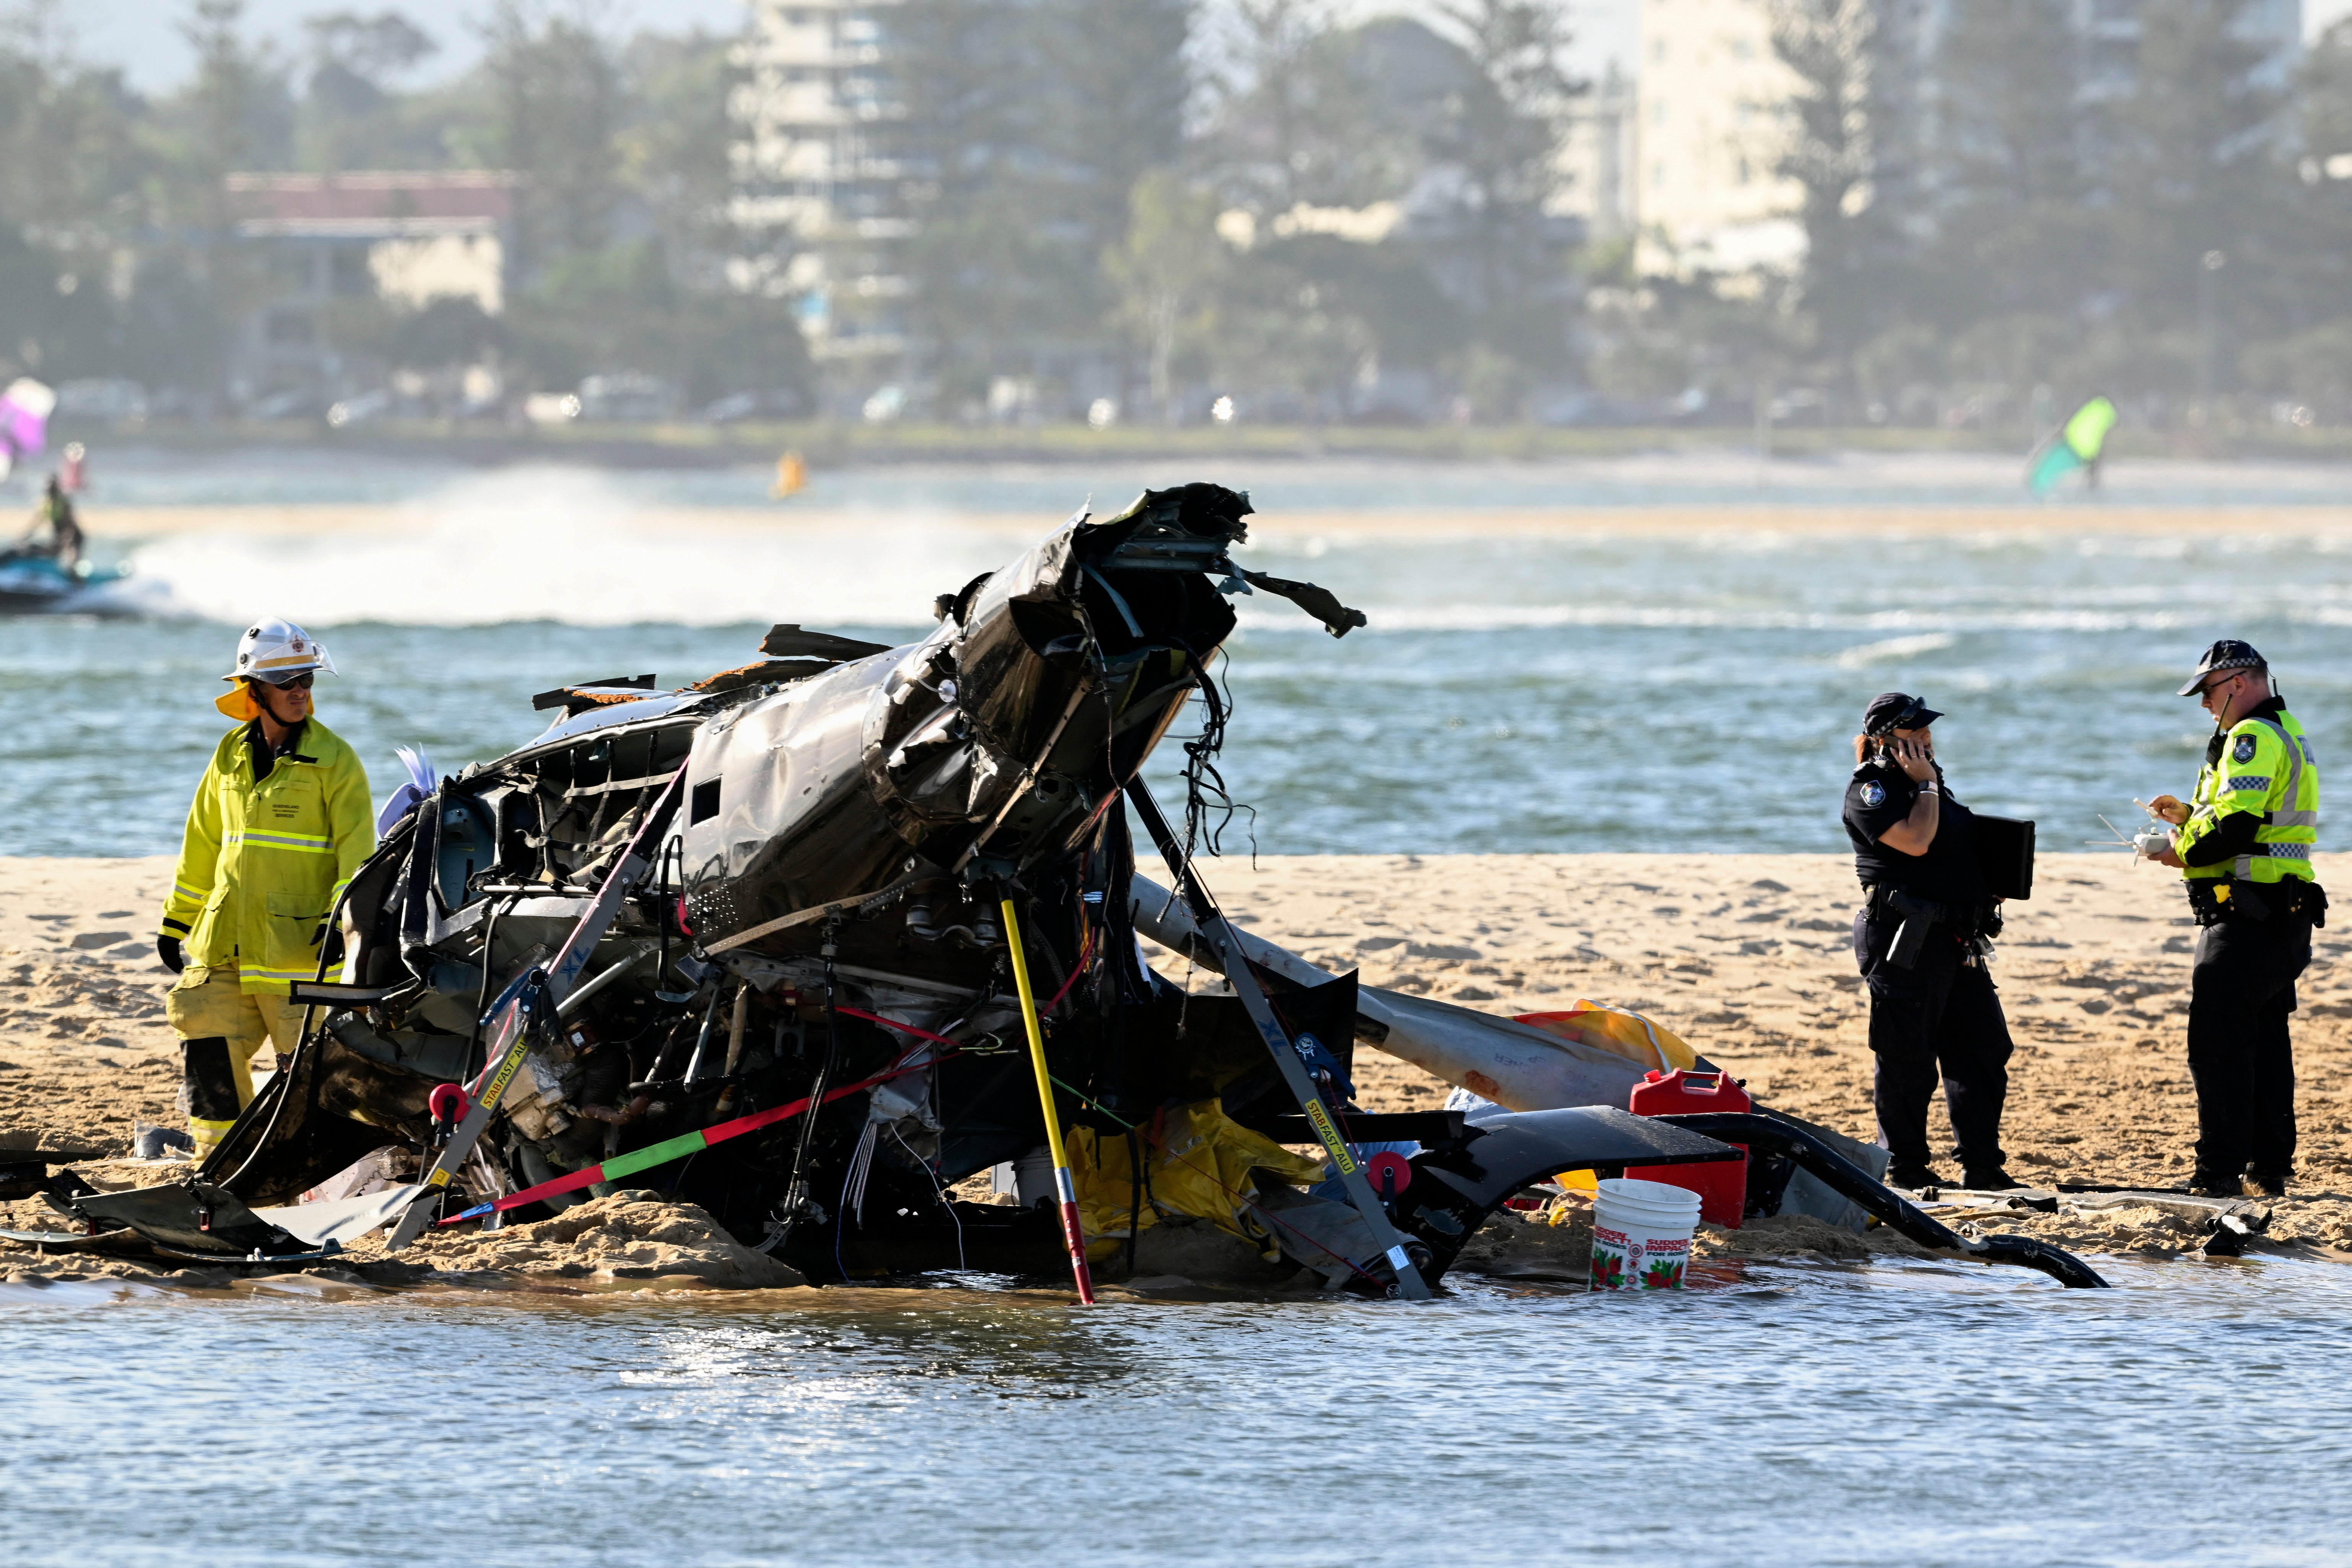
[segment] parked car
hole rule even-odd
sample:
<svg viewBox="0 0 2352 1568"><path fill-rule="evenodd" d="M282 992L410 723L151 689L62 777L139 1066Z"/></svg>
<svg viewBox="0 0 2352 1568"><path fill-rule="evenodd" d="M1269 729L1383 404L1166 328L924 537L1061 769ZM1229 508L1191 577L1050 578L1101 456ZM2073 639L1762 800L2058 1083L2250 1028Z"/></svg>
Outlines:
<svg viewBox="0 0 2352 1568"><path fill-rule="evenodd" d="M65 382L58 389L58 401L54 413L57 417L102 420L118 426L143 420L149 411L147 390L138 382L121 378L85 378Z"/></svg>
<svg viewBox="0 0 2352 1568"><path fill-rule="evenodd" d="M722 425L756 421L797 419L809 414L812 403L807 394L796 388L780 388L761 391L738 392L718 399L705 406L701 416L709 423Z"/></svg>
<svg viewBox="0 0 2352 1568"><path fill-rule="evenodd" d="M579 417L584 421L626 423L656 421L674 416L679 402L677 387L661 378L640 372L624 371L589 375L580 383L577 393L580 404Z"/></svg>

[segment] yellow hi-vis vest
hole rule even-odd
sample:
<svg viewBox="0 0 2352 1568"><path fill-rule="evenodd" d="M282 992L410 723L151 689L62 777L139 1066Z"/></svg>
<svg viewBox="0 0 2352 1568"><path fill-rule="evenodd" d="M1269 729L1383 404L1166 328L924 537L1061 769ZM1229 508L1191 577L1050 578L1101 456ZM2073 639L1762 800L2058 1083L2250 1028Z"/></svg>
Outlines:
<svg viewBox="0 0 2352 1568"><path fill-rule="evenodd" d="M2186 868L2185 876L2194 880L2228 877L2260 883L2315 876L2309 860L2316 843L2319 795L2318 770L2298 721L2283 710L2273 716L2240 721L2226 735L2218 758L2200 772L2191 801L2192 813L2177 837L2184 860L2189 848L2218 827L2221 818L2235 813L2250 813L2261 818L2252 852L2231 860Z"/></svg>
<svg viewBox="0 0 2352 1568"><path fill-rule="evenodd" d="M188 967L236 965L240 990L285 993L290 982L315 976L320 949L312 941L350 880L375 847L370 793L364 768L351 747L313 718L309 721L292 753L276 760L267 777L256 783L247 726L224 735L194 794L184 834L184 844L162 918L161 933L180 937Z"/></svg>

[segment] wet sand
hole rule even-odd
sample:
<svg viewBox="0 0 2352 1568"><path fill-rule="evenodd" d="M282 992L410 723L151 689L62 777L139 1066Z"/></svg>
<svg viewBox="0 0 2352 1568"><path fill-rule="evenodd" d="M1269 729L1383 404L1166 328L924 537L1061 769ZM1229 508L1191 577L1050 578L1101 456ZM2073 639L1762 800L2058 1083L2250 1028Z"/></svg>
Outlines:
<svg viewBox="0 0 2352 1568"><path fill-rule="evenodd" d="M1584 997L1642 1011L1744 1079L1757 1099L1866 1140L1873 1137L1864 995L1851 956L1852 862L1832 856L1273 857L1212 863L1207 875L1236 920L1335 970L1359 967L1366 982L1506 1015L1563 1008ZM2116 854L2043 857L2034 899L2012 909L1995 969L2017 1047L2003 1137L2019 1180L2179 1185L2189 1171L2195 1106L2183 1049L2192 927L2173 877ZM127 1151L135 1120L176 1125L177 1054L161 1007L168 979L152 952L152 929L172 864L157 859L0 859L0 1137ZM2343 963L2352 931L2322 931L2295 1025L2303 1145L2294 1193L2274 1206L2273 1238L2352 1247L2352 967ZM2086 1250L2193 1251L2197 1237L2156 1214L2002 1221L1990 1228L2042 1230ZM1358 1050L1360 1099L1371 1110L1436 1105L1447 1086L1362 1046ZM1901 1250L1881 1233L1843 1241L1775 1224L1704 1245L1720 1256ZM160 1180L155 1168L85 1166L108 1187ZM2319 857L2322 881L2352 887L2352 856ZM1931 1114L1939 1152L1949 1146L1939 1102ZM45 1211L20 1204L9 1217L31 1225ZM5 1253L3 1273L30 1258Z"/></svg>

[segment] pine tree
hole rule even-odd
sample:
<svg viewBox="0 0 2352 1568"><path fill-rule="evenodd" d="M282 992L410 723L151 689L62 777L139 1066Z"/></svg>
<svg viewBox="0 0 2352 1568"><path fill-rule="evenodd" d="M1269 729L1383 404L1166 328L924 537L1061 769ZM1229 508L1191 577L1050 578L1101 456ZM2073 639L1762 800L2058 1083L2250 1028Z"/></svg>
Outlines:
<svg viewBox="0 0 2352 1568"><path fill-rule="evenodd" d="M2091 205L2081 45L2072 0L1972 0L1955 9L1937 59L1941 112L1937 241L1929 250L1917 304L1922 314L1958 339L1954 353L1962 373L2022 388L2048 379L2076 337L2082 303L2104 286L2102 229Z"/></svg>
<svg viewBox="0 0 2352 1568"><path fill-rule="evenodd" d="M1568 343L1566 245L1552 231L1548 210L1562 182L1557 155L1571 100L1582 88L1565 72L1561 59L1570 40L1565 11L1555 0L1448 0L1438 8L1461 41L1477 79L1430 149L1457 171L1451 239L1444 259L1481 347L1528 374L1557 369ZM1489 403L1516 401L1506 392Z"/></svg>
<svg viewBox="0 0 2352 1568"><path fill-rule="evenodd" d="M2107 148L2099 171L2113 241L2112 276L2130 317L2145 334L2176 334L2194 330L2202 258L2219 251L2230 273L2215 284L2224 317L2241 317L2264 292L2265 277L2279 262L2271 241L2286 178L2277 139L2286 98L2270 78L2265 52L2245 36L2246 0L2148 0L2139 12L2141 32L2128 90L2110 104L2105 116Z"/></svg>
<svg viewBox="0 0 2352 1568"><path fill-rule="evenodd" d="M1770 0L1772 47L1797 80L1779 172L1802 192L1799 216L1807 238L1802 300L1818 324L1820 351L1834 364L1846 365L1864 342L1903 320L1927 223L1921 163L1922 34L1918 0Z"/></svg>
<svg viewBox="0 0 2352 1568"><path fill-rule="evenodd" d="M913 232L904 263L915 290L908 311L930 346L943 401L971 401L994 374L1055 374L1116 340L1110 317L1118 300L1103 263L1128 231L1129 194L1149 171L1175 164L1183 157L1183 112L1192 84L1185 50L1192 13L1189 0L908 0L892 17L898 94L907 110L893 152L905 167Z"/></svg>
<svg viewBox="0 0 2352 1568"><path fill-rule="evenodd" d="M482 68L495 104L488 131L478 150L487 163L521 174L509 270L526 283L552 260L571 253L597 250L607 243L621 194L616 141L622 112L622 82L611 46L584 14L551 16L526 0L498 0L482 29L487 49Z"/></svg>

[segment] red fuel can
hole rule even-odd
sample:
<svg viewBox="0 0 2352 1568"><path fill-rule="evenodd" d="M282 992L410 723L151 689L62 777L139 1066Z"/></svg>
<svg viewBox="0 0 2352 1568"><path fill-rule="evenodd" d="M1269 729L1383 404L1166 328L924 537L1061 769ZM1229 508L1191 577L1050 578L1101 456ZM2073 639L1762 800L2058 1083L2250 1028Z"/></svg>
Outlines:
<svg viewBox="0 0 2352 1568"><path fill-rule="evenodd" d="M1631 1091L1629 1109L1637 1115L1750 1110L1753 1102L1727 1073L1679 1069L1668 1074L1654 1070ZM1744 1213L1748 1167L1748 1147L1739 1144L1742 1157L1736 1162L1627 1168L1625 1176L1683 1187L1700 1194L1702 1221L1738 1229Z"/></svg>

